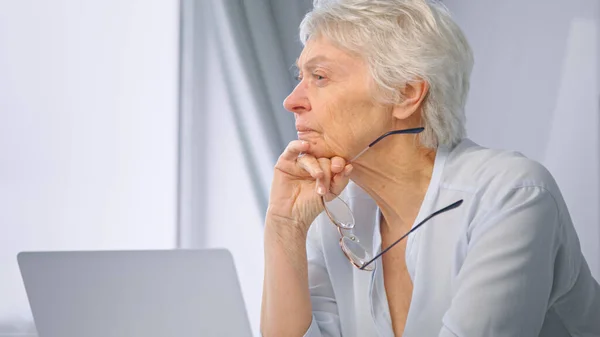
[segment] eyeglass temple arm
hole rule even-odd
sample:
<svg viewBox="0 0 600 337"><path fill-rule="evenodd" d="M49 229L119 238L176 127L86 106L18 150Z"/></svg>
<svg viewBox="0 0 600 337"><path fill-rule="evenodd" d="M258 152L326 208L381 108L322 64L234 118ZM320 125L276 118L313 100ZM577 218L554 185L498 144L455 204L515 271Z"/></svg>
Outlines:
<svg viewBox="0 0 600 337"><path fill-rule="evenodd" d="M359 268L362 270L365 268L381 256L388 251L405 238L429 220L434 217L440 214L458 207L463 203L463 199L461 199L433 213L419 223L410 230L396 241L389 246L374 257L369 261Z"/></svg>
<svg viewBox="0 0 600 337"><path fill-rule="evenodd" d="M420 133L424 131L424 127L419 127L417 128L406 129L400 130L396 130L388 132L384 134L371 143L368 147L372 147L373 146L380 141L390 135L399 134L416 134Z"/></svg>
<svg viewBox="0 0 600 337"><path fill-rule="evenodd" d="M353 158L349 161L349 163L353 162L371 147L373 146L380 141L388 136L396 134L416 134L420 133L424 131L424 127L417 127L419 128L415 128L400 130L396 130L388 132L384 134L371 143L369 145Z"/></svg>

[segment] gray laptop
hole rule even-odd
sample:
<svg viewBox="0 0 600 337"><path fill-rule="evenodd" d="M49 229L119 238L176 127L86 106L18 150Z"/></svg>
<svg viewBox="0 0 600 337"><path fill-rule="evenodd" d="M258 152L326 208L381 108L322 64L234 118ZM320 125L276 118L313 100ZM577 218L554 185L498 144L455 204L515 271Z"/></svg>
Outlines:
<svg viewBox="0 0 600 337"><path fill-rule="evenodd" d="M23 252L18 255L18 261L36 326L40 337L124 337L251 336L251 330L232 256L226 249L209 250L116 251L42 252Z"/></svg>

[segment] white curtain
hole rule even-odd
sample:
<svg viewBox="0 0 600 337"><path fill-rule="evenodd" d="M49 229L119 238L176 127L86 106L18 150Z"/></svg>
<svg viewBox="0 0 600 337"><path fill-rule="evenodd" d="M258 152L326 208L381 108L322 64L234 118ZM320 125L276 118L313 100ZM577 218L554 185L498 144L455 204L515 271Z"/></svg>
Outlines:
<svg viewBox="0 0 600 337"><path fill-rule="evenodd" d="M182 246L198 246L203 235L198 224L204 223L206 188L206 161L215 160L206 156L212 149L216 149L233 140L225 137L214 139L207 137L207 124L209 116L232 117L229 127L242 146L243 162L238 162L237 167L249 175L254 202L260 210L266 210L267 201L273 165L286 144L295 137L293 115L282 108L282 101L294 87L292 65L302 49L298 37L298 24L311 5L311 1L237 0L214 0L200 1L184 0L182 6L182 42L180 146L180 226L181 230L180 241ZM208 105L220 98L213 108Z"/></svg>
<svg viewBox="0 0 600 337"><path fill-rule="evenodd" d="M302 47L298 37L298 26L305 13L312 6L312 1L284 0L202 0L183 0L182 5L181 88L180 141L179 248L227 247L234 256L251 322L256 336L258 330L263 274L262 229L273 167L284 146L296 136L293 115L283 109L282 102L294 86L292 66Z"/></svg>

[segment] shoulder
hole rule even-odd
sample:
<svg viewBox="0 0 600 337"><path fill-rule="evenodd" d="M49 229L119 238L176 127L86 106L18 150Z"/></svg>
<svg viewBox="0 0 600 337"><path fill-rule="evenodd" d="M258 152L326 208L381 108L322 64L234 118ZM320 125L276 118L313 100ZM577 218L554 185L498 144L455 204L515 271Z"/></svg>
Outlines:
<svg viewBox="0 0 600 337"><path fill-rule="evenodd" d="M511 248L520 248L519 253L530 254L535 251L553 252L543 256L559 256L562 276L556 281L566 285L572 284L573 276L577 274L582 258L579 241L566 204L555 180L549 171L541 164L517 152L485 148L478 145L467 139L450 151L449 151L439 188L453 195L457 193L465 196L466 206L465 213L465 236L469 245L473 246L479 243L486 247L493 247L492 242L511 242L501 248L503 252Z"/></svg>
<svg viewBox="0 0 600 337"><path fill-rule="evenodd" d="M508 198L518 196L526 197L530 194L547 196L551 199L562 199L560 191L551 173L540 163L525 156L519 152L486 148L478 145L467 139L449 151L441 183L441 188L461 190L475 194L480 201L495 204Z"/></svg>

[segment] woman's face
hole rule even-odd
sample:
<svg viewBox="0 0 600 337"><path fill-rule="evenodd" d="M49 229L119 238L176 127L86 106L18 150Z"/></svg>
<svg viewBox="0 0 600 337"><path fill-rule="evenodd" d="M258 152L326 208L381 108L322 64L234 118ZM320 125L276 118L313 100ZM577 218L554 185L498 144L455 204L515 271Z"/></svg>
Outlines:
<svg viewBox="0 0 600 337"><path fill-rule="evenodd" d="M324 37L308 41L298 60L300 82L284 102L284 108L294 113L299 139L311 143L311 154L317 157L326 157L341 156L349 160L375 139L393 128L392 106L379 105L374 99L372 80L367 64L363 59L338 48Z"/></svg>

